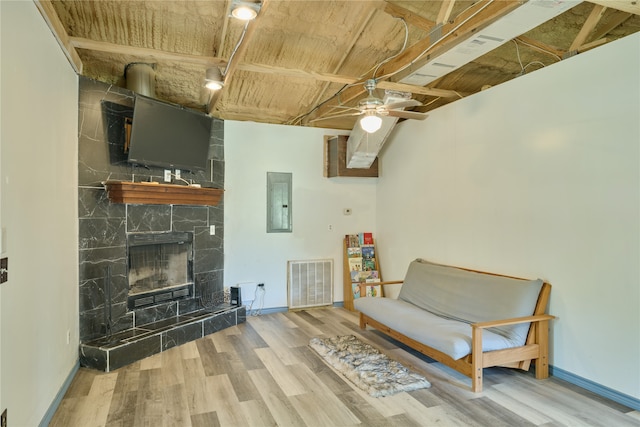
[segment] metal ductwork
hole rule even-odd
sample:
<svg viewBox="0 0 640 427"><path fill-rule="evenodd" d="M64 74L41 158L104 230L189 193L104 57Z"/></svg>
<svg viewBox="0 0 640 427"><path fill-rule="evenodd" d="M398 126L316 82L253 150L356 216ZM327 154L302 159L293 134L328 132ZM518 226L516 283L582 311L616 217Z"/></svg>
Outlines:
<svg viewBox="0 0 640 427"><path fill-rule="evenodd" d="M143 63L132 63L127 65L125 69L126 87L130 90L142 95L153 98L156 98L155 91L155 72L154 68L151 64Z"/></svg>

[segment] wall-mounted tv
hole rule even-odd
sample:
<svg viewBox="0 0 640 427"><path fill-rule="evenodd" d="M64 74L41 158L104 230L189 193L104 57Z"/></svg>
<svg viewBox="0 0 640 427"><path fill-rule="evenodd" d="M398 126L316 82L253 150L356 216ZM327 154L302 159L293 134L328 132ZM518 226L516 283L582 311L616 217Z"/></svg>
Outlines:
<svg viewBox="0 0 640 427"><path fill-rule="evenodd" d="M128 153L128 162L148 166L154 166L169 169L194 170L206 170L207 165L212 123L212 119L205 114L176 105L160 101L136 94Z"/></svg>

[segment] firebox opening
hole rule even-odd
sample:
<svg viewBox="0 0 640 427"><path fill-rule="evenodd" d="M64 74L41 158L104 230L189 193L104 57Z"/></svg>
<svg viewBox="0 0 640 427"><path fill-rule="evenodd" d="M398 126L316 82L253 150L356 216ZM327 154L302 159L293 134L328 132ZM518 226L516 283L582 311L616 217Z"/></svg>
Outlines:
<svg viewBox="0 0 640 427"><path fill-rule="evenodd" d="M128 305L130 309L138 308L160 303L189 297L193 295L193 269L192 234L184 232L171 232L169 233L151 233L129 234L128 239L128 278L129 288Z"/></svg>

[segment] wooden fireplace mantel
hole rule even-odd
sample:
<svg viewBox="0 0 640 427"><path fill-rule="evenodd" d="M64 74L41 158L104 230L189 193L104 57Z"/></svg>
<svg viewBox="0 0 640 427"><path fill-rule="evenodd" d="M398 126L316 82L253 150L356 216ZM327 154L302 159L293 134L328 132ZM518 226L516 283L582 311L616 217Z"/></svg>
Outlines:
<svg viewBox="0 0 640 427"><path fill-rule="evenodd" d="M108 181L104 183L109 199L113 203L142 204L161 204L217 206L223 194L224 190L215 188L204 188L193 186L146 182L114 181Z"/></svg>

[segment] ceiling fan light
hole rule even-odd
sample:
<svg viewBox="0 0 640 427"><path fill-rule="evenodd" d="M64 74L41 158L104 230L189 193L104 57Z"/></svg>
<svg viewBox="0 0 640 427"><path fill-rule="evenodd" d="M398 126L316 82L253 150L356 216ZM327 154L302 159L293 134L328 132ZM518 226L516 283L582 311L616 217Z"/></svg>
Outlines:
<svg viewBox="0 0 640 427"><path fill-rule="evenodd" d="M220 71L216 66L211 68L207 69L206 73L205 82L205 87L211 90L220 90L224 85L223 77Z"/></svg>
<svg viewBox="0 0 640 427"><path fill-rule="evenodd" d="M231 11L231 16L237 19L245 21L249 21L255 19L261 7L261 3L250 2L248 1L234 0L232 4Z"/></svg>
<svg viewBox="0 0 640 427"><path fill-rule="evenodd" d="M367 112L364 117L360 118L360 125L363 130L368 133L373 133L377 131L381 128L382 122L382 118L375 114L375 112Z"/></svg>

